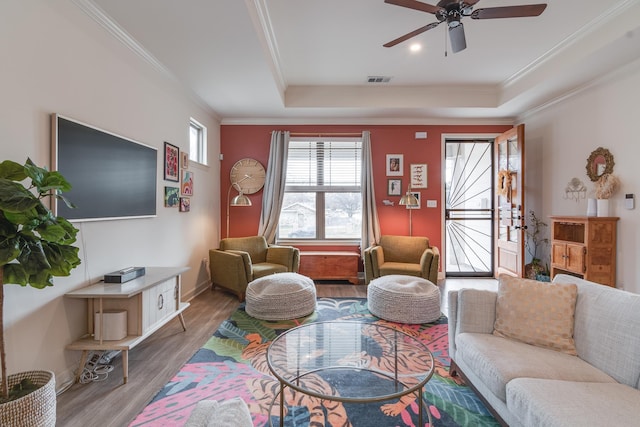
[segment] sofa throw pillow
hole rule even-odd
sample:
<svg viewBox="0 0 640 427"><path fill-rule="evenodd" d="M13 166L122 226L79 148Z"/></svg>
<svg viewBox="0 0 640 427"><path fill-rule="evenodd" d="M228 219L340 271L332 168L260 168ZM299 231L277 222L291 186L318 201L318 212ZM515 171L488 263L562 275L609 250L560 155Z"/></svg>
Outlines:
<svg viewBox="0 0 640 427"><path fill-rule="evenodd" d="M573 336L575 309L577 294L577 286L573 284L558 284L518 278L502 274L499 278L499 286L496 307L496 317L493 334L499 336L513 339L536 346L548 348L572 355L577 355Z"/></svg>

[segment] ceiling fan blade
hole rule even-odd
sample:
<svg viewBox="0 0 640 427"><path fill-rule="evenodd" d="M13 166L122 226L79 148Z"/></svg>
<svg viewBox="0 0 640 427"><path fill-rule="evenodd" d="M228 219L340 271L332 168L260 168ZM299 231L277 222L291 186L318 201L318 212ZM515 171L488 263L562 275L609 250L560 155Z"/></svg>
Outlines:
<svg viewBox="0 0 640 427"><path fill-rule="evenodd" d="M427 25L417 29L400 37L389 42L383 45L385 47L392 47L396 45L420 34L426 31L434 28L438 26L441 22L434 22Z"/></svg>
<svg viewBox="0 0 640 427"><path fill-rule="evenodd" d="M455 53L459 52L467 48L465 34L463 24L461 23L454 27L449 27L449 36L450 38L452 51Z"/></svg>
<svg viewBox="0 0 640 427"><path fill-rule="evenodd" d="M385 3L391 4L412 9L416 10L430 13L435 14L443 9L440 7L420 2L416 0L385 0Z"/></svg>
<svg viewBox="0 0 640 427"><path fill-rule="evenodd" d="M503 7L483 8L474 10L470 18L477 19L489 19L502 18L525 17L539 16L546 8L548 4L536 4L532 5L508 6Z"/></svg>

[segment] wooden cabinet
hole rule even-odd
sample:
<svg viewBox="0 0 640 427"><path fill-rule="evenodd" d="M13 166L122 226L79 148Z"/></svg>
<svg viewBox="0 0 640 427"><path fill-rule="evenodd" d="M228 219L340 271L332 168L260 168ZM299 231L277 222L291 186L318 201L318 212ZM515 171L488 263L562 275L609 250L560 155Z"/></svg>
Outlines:
<svg viewBox="0 0 640 427"><path fill-rule="evenodd" d="M569 274L595 282L614 287L616 282L616 248L617 222L619 218L613 217L558 216L551 216L551 274L552 278L557 274Z"/></svg>
<svg viewBox="0 0 640 427"><path fill-rule="evenodd" d="M66 349L83 351L76 380L82 371L89 351L98 350L121 350L123 359L123 379L126 384L128 376L128 351L134 347L175 317L178 317L184 330L186 329L182 313L189 306L189 302L181 302L181 274L189 269L187 267L148 267L145 276L123 283L99 283L64 294L70 298L87 299L87 309L88 335L68 345ZM105 311L126 311L127 336L120 340L108 340L100 338L105 334L95 332L94 316L102 317ZM105 325L105 321L100 321L99 325Z"/></svg>
<svg viewBox="0 0 640 427"><path fill-rule="evenodd" d="M582 275L586 270L586 264L585 260L586 256L586 247L583 245L572 244L568 243L554 242L552 244L551 265L555 267Z"/></svg>
<svg viewBox="0 0 640 427"><path fill-rule="evenodd" d="M342 251L300 251L300 263L299 274L301 274L317 280L347 280L353 284L358 284L358 264L360 257L359 253Z"/></svg>

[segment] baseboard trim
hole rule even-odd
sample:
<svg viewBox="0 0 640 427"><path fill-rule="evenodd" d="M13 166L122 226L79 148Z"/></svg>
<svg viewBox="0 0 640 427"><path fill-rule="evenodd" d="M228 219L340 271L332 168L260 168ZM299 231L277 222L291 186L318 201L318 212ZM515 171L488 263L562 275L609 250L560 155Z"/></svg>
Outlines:
<svg viewBox="0 0 640 427"><path fill-rule="evenodd" d="M187 302L191 301L191 300L199 295L205 291L211 288L212 284L210 280L208 280L198 284L192 291L183 294L183 299Z"/></svg>

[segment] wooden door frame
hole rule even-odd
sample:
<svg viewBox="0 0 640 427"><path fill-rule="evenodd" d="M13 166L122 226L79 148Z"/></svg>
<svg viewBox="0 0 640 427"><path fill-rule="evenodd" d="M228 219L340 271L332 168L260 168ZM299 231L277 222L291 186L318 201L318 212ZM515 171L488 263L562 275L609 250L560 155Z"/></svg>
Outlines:
<svg viewBox="0 0 640 427"><path fill-rule="evenodd" d="M495 140L495 165L499 168L499 151L500 141L508 141L516 137L521 147L520 152L520 173L516 174L516 190L520 200L519 207L519 216L514 220L520 222L512 228L518 230L518 243L513 243L511 248L516 254L516 268L515 272L501 267L499 262L500 240L500 214L499 197L495 198L494 208L496 211L497 217L495 223L495 233L494 260L496 277L503 273L523 277L525 260L525 231L526 220L525 189L524 185L525 177L525 165L524 124L520 124L515 126L511 129L497 136Z"/></svg>

